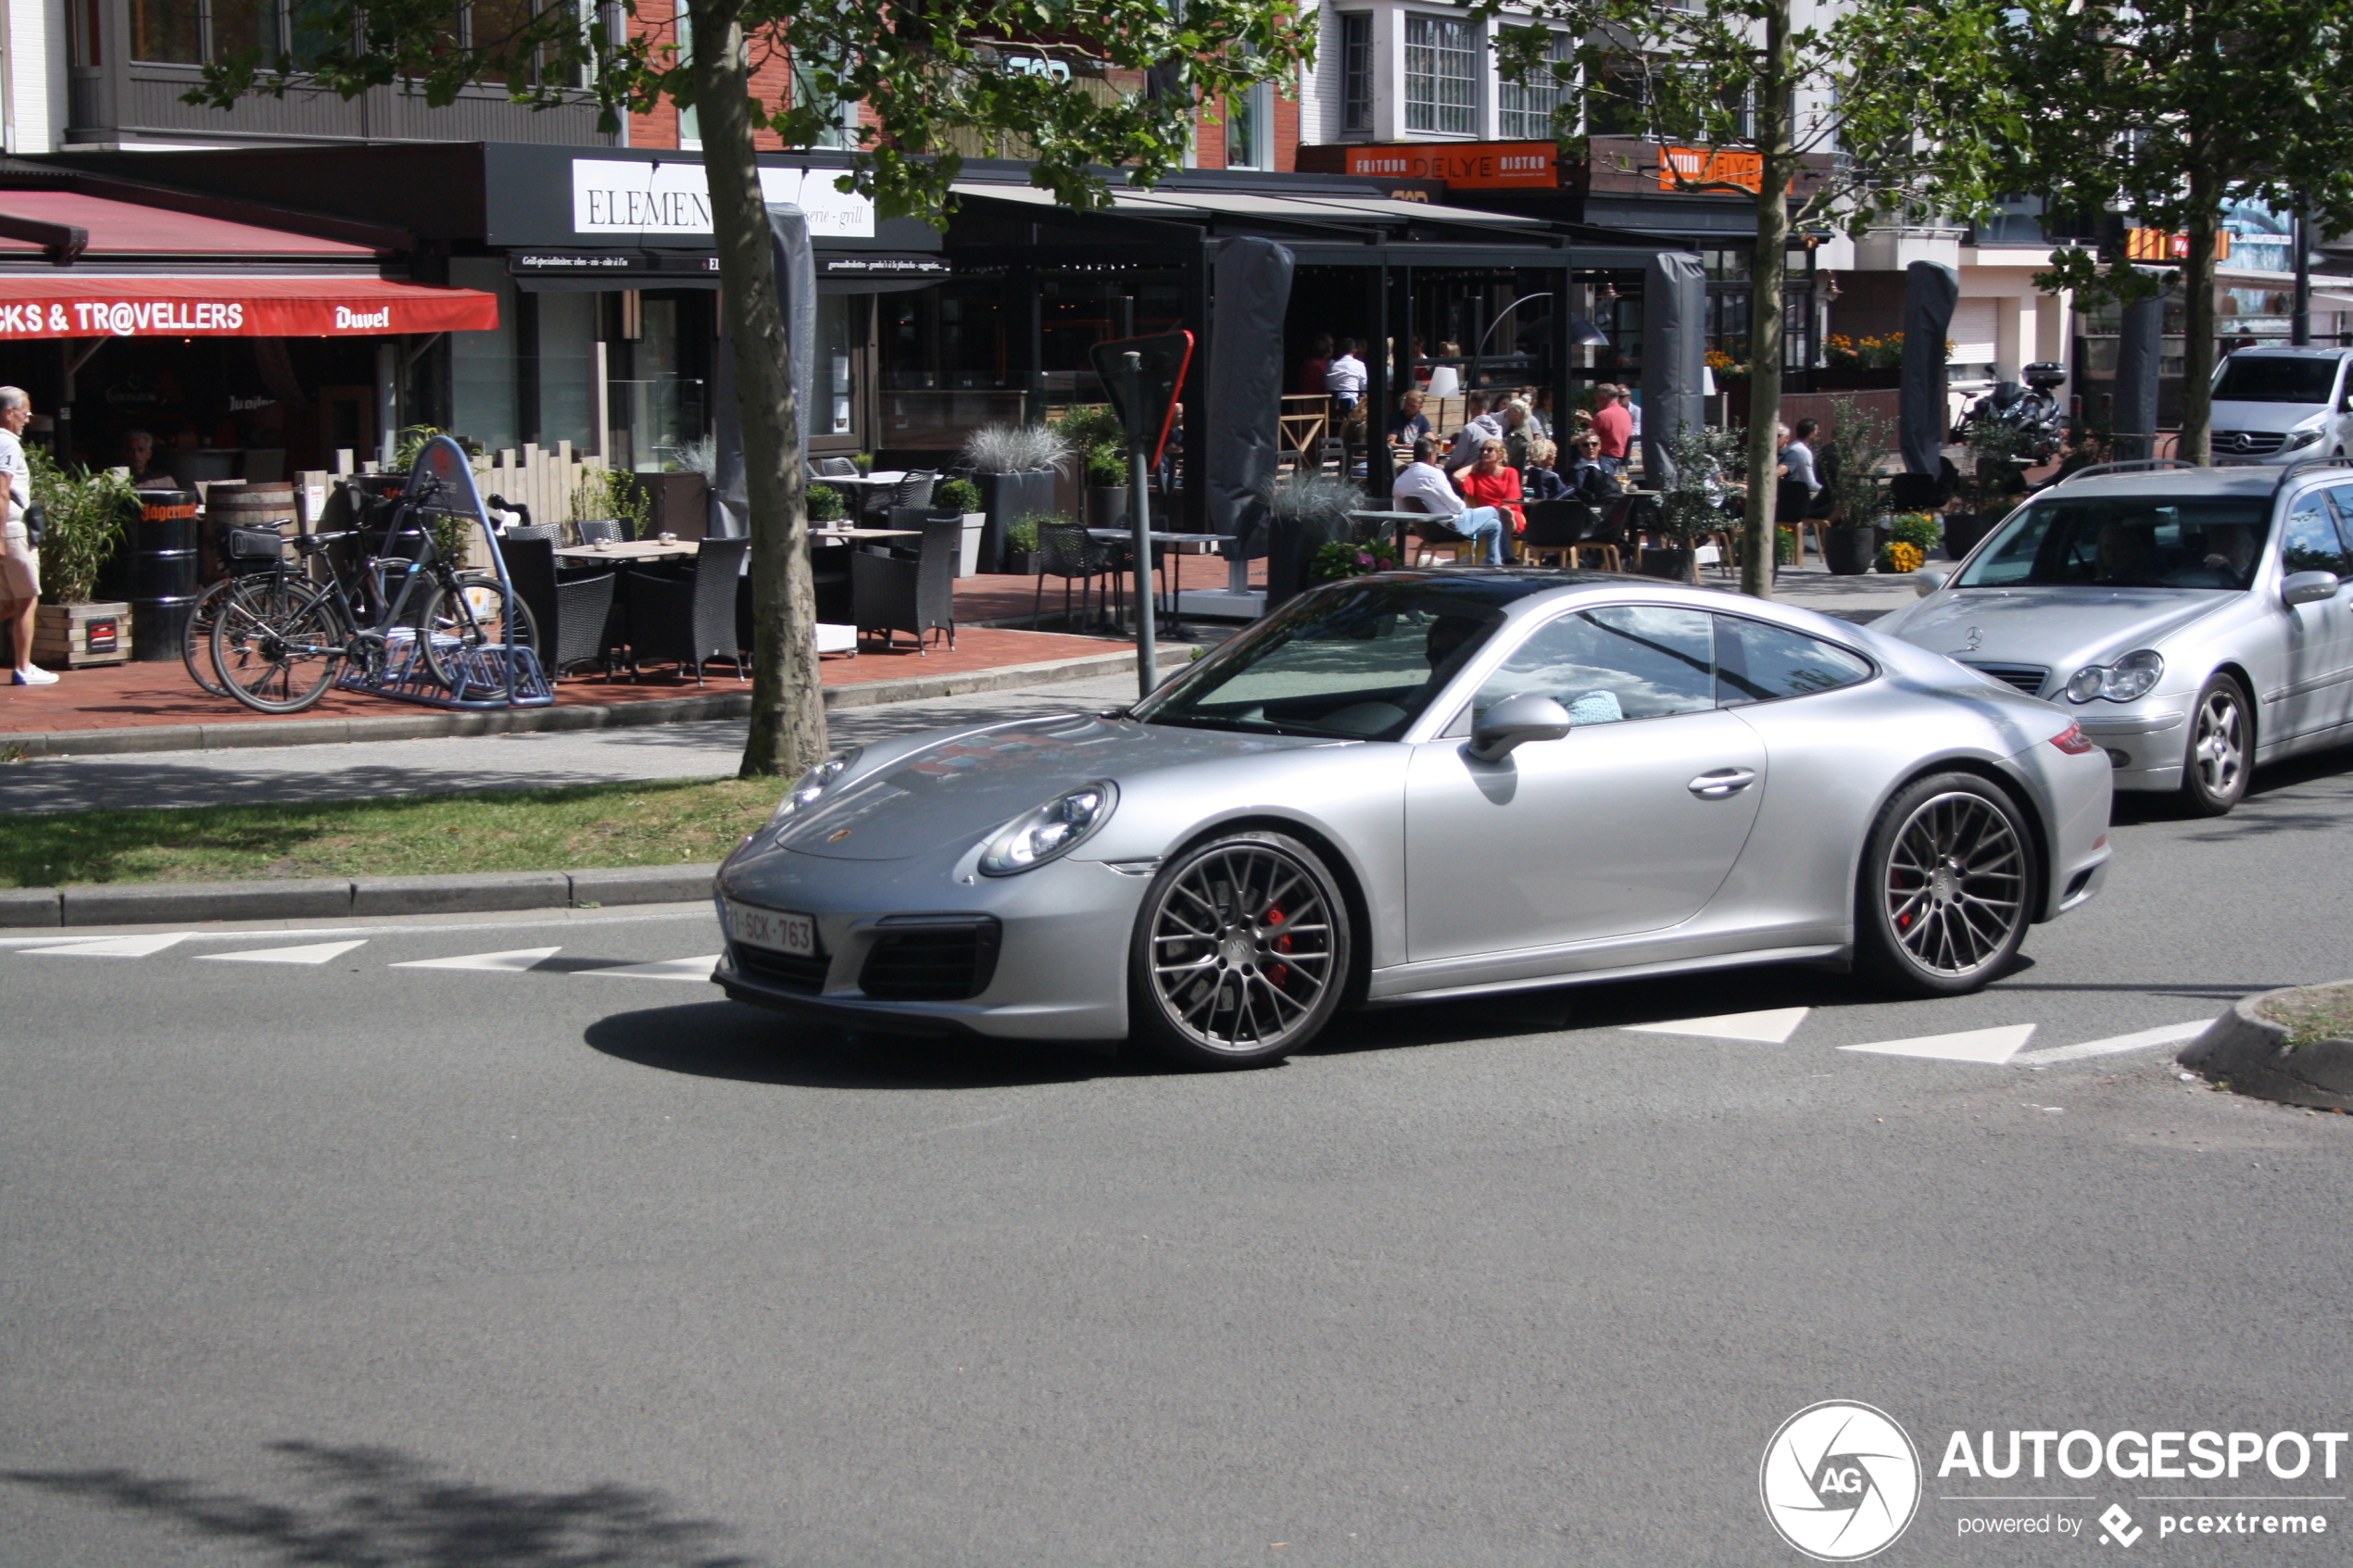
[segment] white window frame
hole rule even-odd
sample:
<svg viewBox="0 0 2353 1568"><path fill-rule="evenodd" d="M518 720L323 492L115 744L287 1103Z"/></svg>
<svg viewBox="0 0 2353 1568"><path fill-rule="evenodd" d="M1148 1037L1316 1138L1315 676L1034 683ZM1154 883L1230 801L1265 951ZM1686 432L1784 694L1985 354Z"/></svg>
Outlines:
<svg viewBox="0 0 2353 1568"><path fill-rule="evenodd" d="M1495 138L1500 141L1550 141L1555 138L1554 111L1569 90L1556 80L1549 84L1516 84L1504 80L1498 69ZM1575 39L1567 32L1554 31L1548 48L1548 60L1566 61L1574 58ZM1524 121L1519 130L1510 128L1515 118Z"/></svg>
<svg viewBox="0 0 2353 1568"><path fill-rule="evenodd" d="M1481 132L1480 83L1488 69L1481 57L1492 58L1482 28L1466 19L1410 11L1403 16L1403 123L1407 134L1475 139ZM1464 95L1459 102L1448 102L1447 87L1457 84ZM1416 54L1427 54L1428 69L1416 72ZM1428 97L1416 100L1417 80L1428 83ZM1450 60L1460 62L1460 72L1450 74L1443 69ZM1415 41L1417 30L1425 35L1422 43ZM1459 124L1445 123L1458 118Z"/></svg>
<svg viewBox="0 0 2353 1568"><path fill-rule="evenodd" d="M1275 167L1274 94L1271 83L1258 82L1227 99L1225 168L1239 169L1272 170ZM1238 121L1247 125L1252 144L1247 159L1237 159L1234 153L1234 128Z"/></svg>
<svg viewBox="0 0 2353 1568"><path fill-rule="evenodd" d="M1340 12L1340 122L1342 134L1368 134L1374 132L1378 73L1375 17L1371 11Z"/></svg>

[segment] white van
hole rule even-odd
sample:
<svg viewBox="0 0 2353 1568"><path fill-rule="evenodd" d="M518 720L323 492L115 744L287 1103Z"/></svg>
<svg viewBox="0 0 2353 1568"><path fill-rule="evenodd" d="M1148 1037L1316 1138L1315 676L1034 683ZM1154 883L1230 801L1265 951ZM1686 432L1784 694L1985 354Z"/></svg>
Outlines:
<svg viewBox="0 0 2353 1568"><path fill-rule="evenodd" d="M2353 351L2341 348L2270 346L2234 350L2217 368L2212 392L2211 447L2214 463L2221 466L2275 464L2314 457L2343 456L2353 451L2353 386L2347 385L2347 365L2353 362Z"/></svg>

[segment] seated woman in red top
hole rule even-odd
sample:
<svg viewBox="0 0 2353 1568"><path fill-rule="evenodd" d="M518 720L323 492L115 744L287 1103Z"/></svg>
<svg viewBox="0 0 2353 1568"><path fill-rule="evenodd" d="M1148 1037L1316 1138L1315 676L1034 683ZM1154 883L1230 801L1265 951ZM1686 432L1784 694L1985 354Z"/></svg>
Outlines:
<svg viewBox="0 0 2353 1568"><path fill-rule="evenodd" d="M1516 535L1524 530L1525 521L1521 507L1523 495L1519 471L1507 464L1504 442L1491 437L1480 444L1478 457L1469 464L1452 471L1452 477L1466 500L1472 506L1495 506L1507 521L1512 533Z"/></svg>

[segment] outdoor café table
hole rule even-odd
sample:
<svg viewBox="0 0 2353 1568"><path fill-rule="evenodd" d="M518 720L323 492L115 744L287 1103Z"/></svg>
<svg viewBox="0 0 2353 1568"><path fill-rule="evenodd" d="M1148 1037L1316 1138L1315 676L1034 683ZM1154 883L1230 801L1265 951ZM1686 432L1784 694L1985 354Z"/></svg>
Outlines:
<svg viewBox="0 0 2353 1568"><path fill-rule="evenodd" d="M601 561L630 563L666 558L697 556L699 551L699 541L649 539L612 543L608 545L566 546L554 551L559 559L571 564L585 564Z"/></svg>
<svg viewBox="0 0 2353 1568"><path fill-rule="evenodd" d="M833 542L849 542L920 536L921 530L856 527L842 528L811 528L810 533L811 538Z"/></svg>
<svg viewBox="0 0 2353 1568"><path fill-rule="evenodd" d="M1168 546L1176 553L1205 553L1208 547L1224 544L1227 536L1220 534L1151 530L1147 532L1147 538L1152 545ZM1091 540L1109 545L1132 545L1134 537L1132 530L1114 528L1089 528L1087 532ZM1176 589L1165 592L1167 621L1166 630L1174 633L1181 630L1180 601ZM1163 576L1165 587L1167 569L1164 558Z"/></svg>
<svg viewBox="0 0 2353 1568"><path fill-rule="evenodd" d="M858 494L852 512L862 516L866 506L875 495L896 485L906 478L905 470L880 470L862 475L817 475L808 482L848 489Z"/></svg>

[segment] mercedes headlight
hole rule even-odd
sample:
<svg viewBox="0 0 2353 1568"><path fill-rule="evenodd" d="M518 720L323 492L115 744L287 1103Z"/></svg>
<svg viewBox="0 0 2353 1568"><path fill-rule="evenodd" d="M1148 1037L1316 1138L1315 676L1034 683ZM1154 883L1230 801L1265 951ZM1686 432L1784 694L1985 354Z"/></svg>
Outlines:
<svg viewBox="0 0 2353 1568"><path fill-rule="evenodd" d="M2066 684L2065 694L2070 701L2081 704L2100 698L2121 703L2134 700L2153 690L2164 669L2162 658L2156 650L2144 649L2129 654L2112 665L2090 665L2077 671Z"/></svg>
<svg viewBox="0 0 2353 1568"><path fill-rule="evenodd" d="M1107 781L1097 781L1071 790L1005 825L991 836L983 852L977 868L984 875L1001 876L1025 872L1069 852L1108 820L1116 803L1116 787Z"/></svg>
<svg viewBox="0 0 2353 1568"><path fill-rule="evenodd" d="M773 832L782 827L799 812L815 804L839 778L854 766L862 753L862 747L852 746L837 752L805 771L789 789L773 814L763 832Z"/></svg>
<svg viewBox="0 0 2353 1568"><path fill-rule="evenodd" d="M2285 438L2281 450L2293 451L2311 445L2319 441L2325 433L2323 428L2317 427L2308 430L2299 430L2290 433Z"/></svg>

